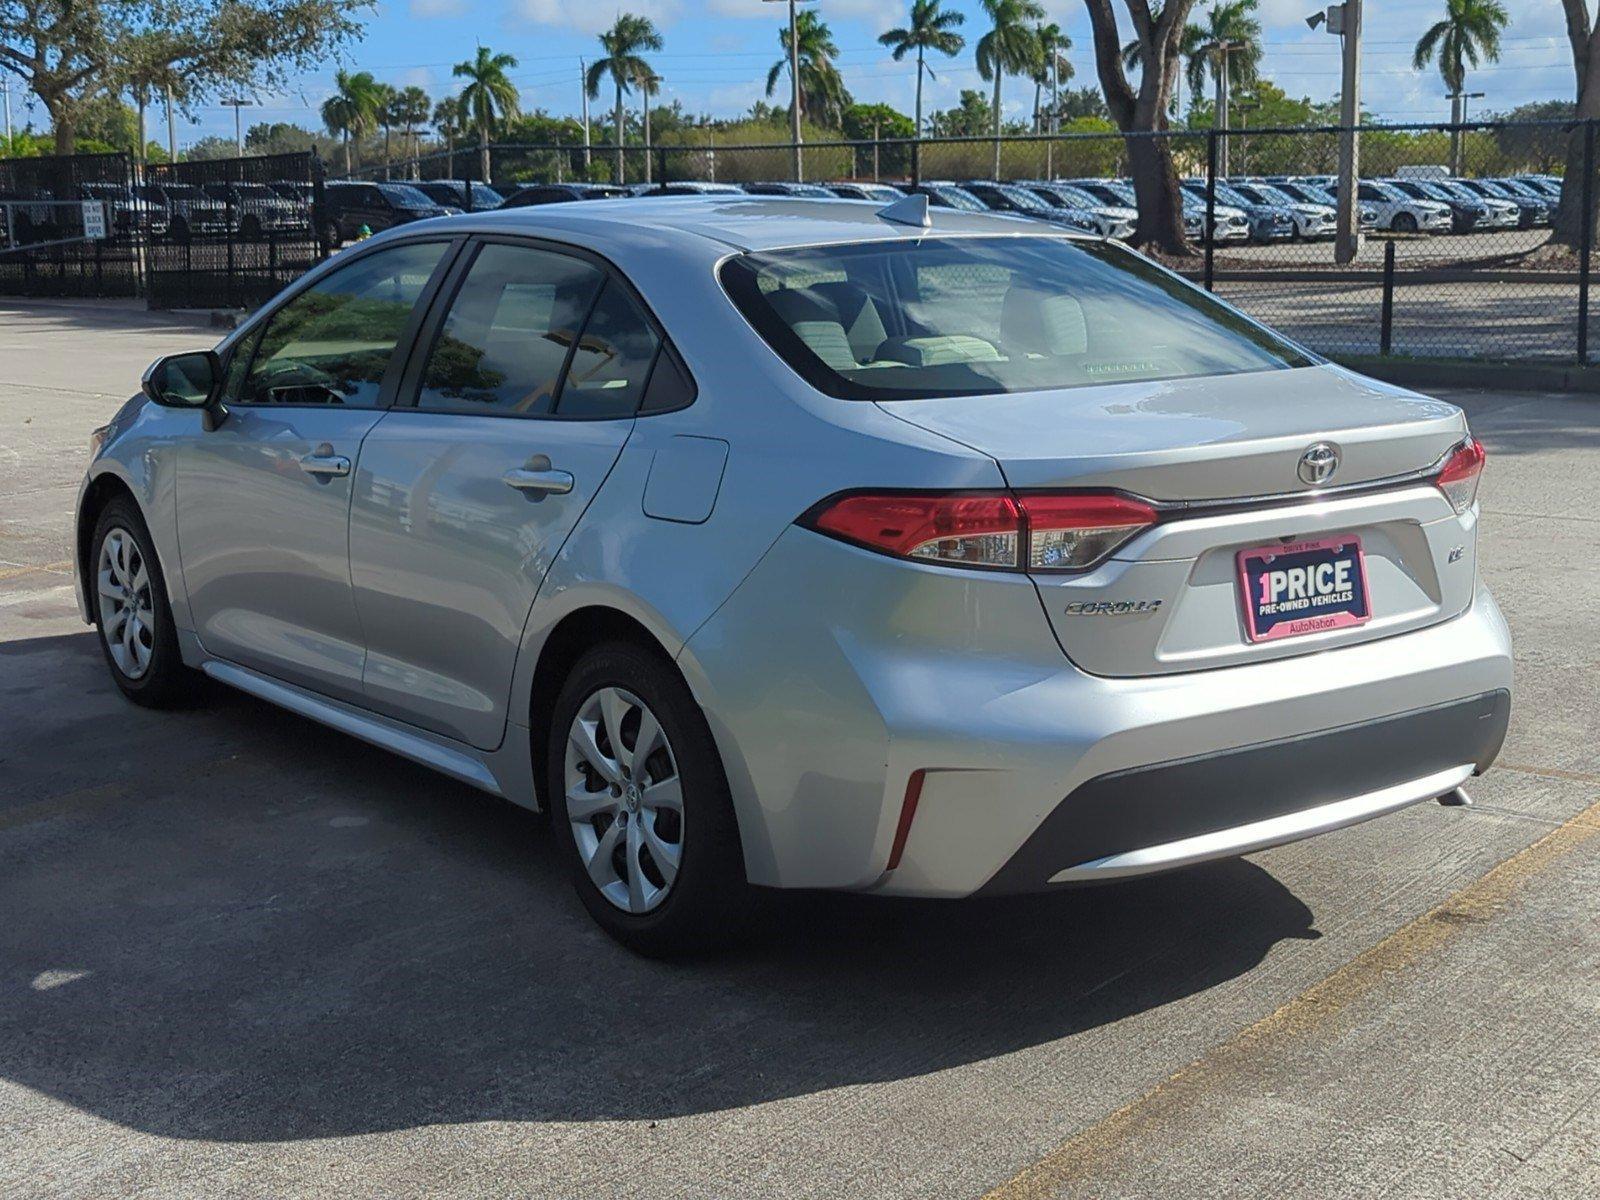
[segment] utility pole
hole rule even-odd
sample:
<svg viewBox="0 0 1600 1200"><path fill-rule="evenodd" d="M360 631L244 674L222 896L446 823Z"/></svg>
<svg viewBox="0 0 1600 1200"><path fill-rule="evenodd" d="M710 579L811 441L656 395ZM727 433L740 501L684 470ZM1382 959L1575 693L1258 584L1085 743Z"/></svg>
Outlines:
<svg viewBox="0 0 1600 1200"><path fill-rule="evenodd" d="M175 164L177 160L177 147L175 127L175 119L172 89L170 82L165 85L165 100L168 134L169 162Z"/></svg>
<svg viewBox="0 0 1600 1200"><path fill-rule="evenodd" d="M253 102L247 99L235 97L220 100L221 105L233 108L235 115L236 139L236 149L239 157L244 157L244 147L242 131L242 107L250 106Z"/></svg>
<svg viewBox="0 0 1600 1200"><path fill-rule="evenodd" d="M9 89L9 75L0 75L0 93L3 93L4 103L4 118L7 150L9 154L13 135Z"/></svg>
<svg viewBox="0 0 1600 1200"><path fill-rule="evenodd" d="M1307 18L1306 23L1313 30L1325 22L1328 32L1342 37L1341 129L1339 149L1339 173L1337 193L1337 229L1335 245L1335 262L1346 264L1354 260L1361 246L1357 190L1359 185L1360 56L1362 21L1362 0L1346 0Z"/></svg>
<svg viewBox="0 0 1600 1200"><path fill-rule="evenodd" d="M586 61L580 56L580 89L582 113L583 141L583 162L587 179L591 162L591 139Z"/></svg>
<svg viewBox="0 0 1600 1200"><path fill-rule="evenodd" d="M795 181L803 181L803 167L801 147L801 125L800 120L801 88L798 72L797 5L802 0L786 0L788 7L789 35L789 66L791 78L791 138L793 146L792 174ZM765 0L765 2L783 2L783 0Z"/></svg>
<svg viewBox="0 0 1600 1200"><path fill-rule="evenodd" d="M1261 108L1262 104L1259 99L1247 96L1234 104L1234 111L1239 114L1241 122L1240 127L1242 133L1246 133L1248 129L1248 114ZM1248 176L1247 162L1248 140L1244 138L1241 142L1240 153L1240 175Z"/></svg>
<svg viewBox="0 0 1600 1200"><path fill-rule="evenodd" d="M1212 44L1216 77L1216 110L1214 114L1214 127L1219 133L1219 172L1222 179L1229 176L1229 160L1227 132L1229 127L1230 69L1230 56L1233 51L1245 49L1245 42L1220 40Z"/></svg>
<svg viewBox="0 0 1600 1200"><path fill-rule="evenodd" d="M1464 125L1467 119L1467 100L1471 99L1484 98L1485 93L1458 90L1445 96L1452 102L1451 123L1456 127L1451 130L1451 157L1450 170L1452 176L1460 176L1462 168L1463 130L1458 127Z"/></svg>

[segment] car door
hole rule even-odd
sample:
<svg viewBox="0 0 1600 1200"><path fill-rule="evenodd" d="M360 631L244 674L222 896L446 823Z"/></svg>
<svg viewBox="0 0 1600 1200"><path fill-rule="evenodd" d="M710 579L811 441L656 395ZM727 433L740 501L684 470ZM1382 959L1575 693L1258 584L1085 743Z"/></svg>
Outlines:
<svg viewBox="0 0 1600 1200"><path fill-rule="evenodd" d="M515 659L531 604L549 565L611 469L630 433L662 339L629 286L596 259L546 244L486 239L469 249L437 303L430 344L407 373L402 400L368 436L360 460L350 526L351 573L357 612L368 643L364 683L370 707L486 749L498 745L503 734Z"/></svg>
<svg viewBox="0 0 1600 1200"><path fill-rule="evenodd" d="M179 448L177 494L178 532L183 575L199 639L210 654L331 696L359 701L364 648L348 581L347 528L352 472L362 441L389 404L406 357L395 350L413 337L432 281L442 275L453 244L436 238L361 251L281 304L239 341L229 358L224 394L229 416L213 432L198 432Z"/></svg>

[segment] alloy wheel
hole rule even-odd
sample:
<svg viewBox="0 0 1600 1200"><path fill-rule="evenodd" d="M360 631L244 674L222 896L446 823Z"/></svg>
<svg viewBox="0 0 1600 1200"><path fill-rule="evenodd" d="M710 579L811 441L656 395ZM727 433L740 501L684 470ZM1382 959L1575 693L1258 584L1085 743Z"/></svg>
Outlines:
<svg viewBox="0 0 1600 1200"><path fill-rule="evenodd" d="M108 531L101 544L96 571L98 603L102 636L115 665L128 679L139 679L148 672L154 648L155 624L150 575L137 542L127 530L117 527Z"/></svg>
<svg viewBox="0 0 1600 1200"><path fill-rule="evenodd" d="M566 814L580 859L594 887L614 906L633 915L651 912L665 901L680 870L684 843L683 797L677 759L658 719L638 697L620 687L602 687L583 701L568 730L564 773Z"/></svg>

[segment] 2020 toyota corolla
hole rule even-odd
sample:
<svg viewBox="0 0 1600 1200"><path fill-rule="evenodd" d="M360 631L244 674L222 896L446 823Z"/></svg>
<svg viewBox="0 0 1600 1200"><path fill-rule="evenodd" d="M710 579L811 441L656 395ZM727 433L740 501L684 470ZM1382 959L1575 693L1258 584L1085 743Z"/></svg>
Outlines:
<svg viewBox="0 0 1600 1200"><path fill-rule="evenodd" d="M718 940L743 921L750 886L836 888L943 897L1039 890L1240 854L1448 795L1496 757L1506 728L1511 680L1509 634L1475 567L1476 488L1484 457L1457 408L1330 366L1124 247L999 217L933 208L916 195L891 204L707 196L520 209L405 225L338 254L209 351L163 359L96 440L76 517L81 599L118 687L141 704L174 701L195 670L550 815L582 900L609 933L651 954Z"/></svg>

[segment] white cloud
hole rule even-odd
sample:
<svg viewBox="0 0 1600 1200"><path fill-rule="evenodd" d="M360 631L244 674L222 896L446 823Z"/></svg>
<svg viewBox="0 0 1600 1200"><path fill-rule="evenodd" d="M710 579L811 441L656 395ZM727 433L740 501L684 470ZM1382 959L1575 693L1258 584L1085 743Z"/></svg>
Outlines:
<svg viewBox="0 0 1600 1200"><path fill-rule="evenodd" d="M408 11L412 18L423 19L457 16L464 14L468 7L466 0L410 0Z"/></svg>
<svg viewBox="0 0 1600 1200"><path fill-rule="evenodd" d="M623 11L649 18L659 28L670 26L679 16L682 7L678 0L627 0L626 5L584 4L566 0L516 0L512 9L512 22L567 28L583 33L596 34L609 28ZM425 3L450 2L454 0L420 0Z"/></svg>

